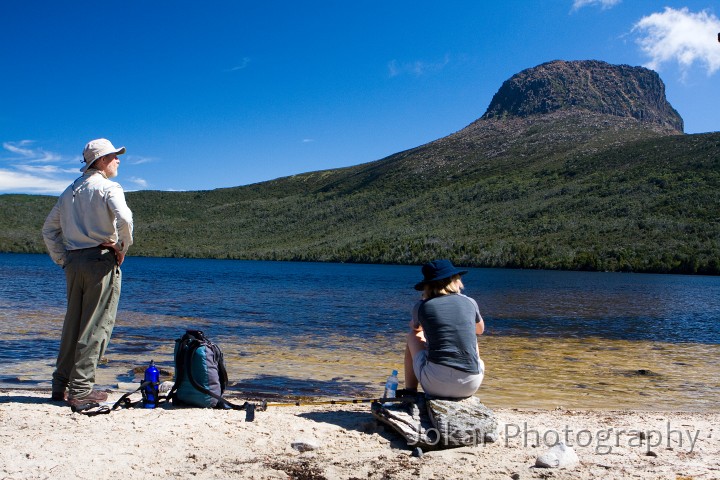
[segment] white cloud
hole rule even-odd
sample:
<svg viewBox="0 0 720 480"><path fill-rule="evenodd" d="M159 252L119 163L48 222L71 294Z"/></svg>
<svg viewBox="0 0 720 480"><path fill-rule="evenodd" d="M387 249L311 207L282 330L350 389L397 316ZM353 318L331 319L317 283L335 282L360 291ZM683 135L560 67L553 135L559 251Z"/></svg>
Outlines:
<svg viewBox="0 0 720 480"><path fill-rule="evenodd" d="M623 0L575 0L573 4L572 10L574 11L587 6L600 5L604 9L608 9L620 3Z"/></svg>
<svg viewBox="0 0 720 480"><path fill-rule="evenodd" d="M10 152L15 154L17 158L32 162L52 162L60 160L62 159L59 155L36 148L30 148L35 142L31 140L22 140L18 142L3 142L3 148Z"/></svg>
<svg viewBox="0 0 720 480"><path fill-rule="evenodd" d="M44 194L57 194L61 192L68 186L69 182L66 180L53 179L31 174L3 169L0 169L0 193L21 193Z"/></svg>
<svg viewBox="0 0 720 480"><path fill-rule="evenodd" d="M0 193L59 194L75 179L81 175L80 168L82 164L80 155L74 156L65 156L45 150L36 146L34 140L23 140L12 142L3 142L0 152L0 162L6 165L0 169ZM127 180L139 189L147 188L148 183L144 178L132 177ZM151 162L153 158L141 157L131 157L129 163L135 165Z"/></svg>
<svg viewBox="0 0 720 480"><path fill-rule="evenodd" d="M447 66L450 62L449 56L447 54L442 61L436 62L428 62L417 60L419 61L401 63L394 59L388 63L388 71L391 78L405 74L409 74L418 77L423 75L440 71Z"/></svg>
<svg viewBox="0 0 720 480"><path fill-rule="evenodd" d="M250 58L248 57L244 57L239 64L227 70L229 72L237 71L240 70L244 69L248 66L250 62Z"/></svg>
<svg viewBox="0 0 720 480"><path fill-rule="evenodd" d="M127 155L127 158L125 158L121 159L121 164L124 160L125 161L132 165L139 165L147 163L150 163L156 161L152 158L148 157L143 157L133 156Z"/></svg>
<svg viewBox="0 0 720 480"><path fill-rule="evenodd" d="M81 164L78 160L76 168L71 168L61 155L36 147L33 140L22 140L14 142L3 142L2 146L5 152L10 152L4 155L0 154L0 160L8 164L6 168L0 169L0 193L60 194L73 179L80 175L79 168Z"/></svg>
<svg viewBox="0 0 720 480"><path fill-rule="evenodd" d="M74 174L75 172L79 172L79 169L71 168L62 168L55 165L34 165L12 165L12 167L18 170L36 175L52 175L64 173L69 173Z"/></svg>
<svg viewBox="0 0 720 480"><path fill-rule="evenodd" d="M706 11L692 13L686 8L677 10L666 6L664 12L652 14L643 18L633 26L633 30L641 35L637 41L641 49L651 59L645 66L657 70L663 64L670 62L677 62L684 74L696 63L700 64L710 76L720 68L720 46L717 41L717 34L720 30L720 19Z"/></svg>
<svg viewBox="0 0 720 480"><path fill-rule="evenodd" d="M31 140L23 140L19 142L4 142L2 147L11 152L19 155L23 157L32 157L34 154L31 149L23 148L24 146L33 144Z"/></svg>
<svg viewBox="0 0 720 480"><path fill-rule="evenodd" d="M148 182L144 179L136 177L131 177L130 176L129 181L137 186L137 187L142 188L147 188L148 184Z"/></svg>

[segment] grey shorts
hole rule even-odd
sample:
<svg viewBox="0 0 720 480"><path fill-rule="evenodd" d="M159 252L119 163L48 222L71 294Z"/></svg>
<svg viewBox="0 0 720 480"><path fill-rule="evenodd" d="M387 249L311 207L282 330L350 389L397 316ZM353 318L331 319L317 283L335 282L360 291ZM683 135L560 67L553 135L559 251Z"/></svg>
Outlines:
<svg viewBox="0 0 720 480"><path fill-rule="evenodd" d="M479 374L473 374L465 372L449 367L432 363L427 360L427 350L422 350L417 354L413 360L413 369L425 393L440 397L459 398L463 398L471 396L475 394L482 382L484 377L484 362L479 358Z"/></svg>

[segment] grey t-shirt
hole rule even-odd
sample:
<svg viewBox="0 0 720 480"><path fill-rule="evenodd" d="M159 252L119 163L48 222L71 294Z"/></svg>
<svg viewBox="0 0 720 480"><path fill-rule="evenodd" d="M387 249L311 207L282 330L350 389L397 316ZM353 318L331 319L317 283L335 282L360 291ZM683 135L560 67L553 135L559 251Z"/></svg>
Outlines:
<svg viewBox="0 0 720 480"><path fill-rule="evenodd" d="M413 317L415 321L422 325L428 345L428 360L435 364L447 366L468 373L479 374L479 365L477 349L476 324L481 318L477 304L475 300L462 294L449 294L418 302L414 308Z"/></svg>

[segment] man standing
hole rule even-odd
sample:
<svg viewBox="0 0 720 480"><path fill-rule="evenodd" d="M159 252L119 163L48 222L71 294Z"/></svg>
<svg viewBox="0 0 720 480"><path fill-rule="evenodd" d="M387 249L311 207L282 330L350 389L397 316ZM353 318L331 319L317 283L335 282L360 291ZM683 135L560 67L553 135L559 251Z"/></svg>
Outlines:
<svg viewBox="0 0 720 480"><path fill-rule="evenodd" d="M71 405L107 401L107 393L93 389L97 365L109 342L115 322L121 287L121 265L128 249L133 242L133 224L132 213L126 203L122 186L109 179L116 176L120 162L118 156L125 153L125 147L116 149L109 140L101 138L88 142L83 151L83 175L72 183L61 195L45 221L42 233L51 258L65 270L67 291L67 307L56 365L52 380L52 400L66 400Z"/></svg>

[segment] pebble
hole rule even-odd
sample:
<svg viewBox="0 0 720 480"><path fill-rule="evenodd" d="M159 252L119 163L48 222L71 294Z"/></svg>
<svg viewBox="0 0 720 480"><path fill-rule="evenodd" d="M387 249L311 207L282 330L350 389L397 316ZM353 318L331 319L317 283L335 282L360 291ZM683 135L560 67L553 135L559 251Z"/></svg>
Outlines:
<svg viewBox="0 0 720 480"><path fill-rule="evenodd" d="M159 393L166 393L170 391L174 385L174 381L165 381L161 383L158 385Z"/></svg>
<svg viewBox="0 0 720 480"><path fill-rule="evenodd" d="M419 447L417 447L413 449L412 454L413 457L421 458L423 456L423 452L421 448Z"/></svg>
<svg viewBox="0 0 720 480"><path fill-rule="evenodd" d="M291 443L291 447L296 450L303 452L317 450L320 446L318 442L314 440L305 439L301 440L297 440Z"/></svg>
<svg viewBox="0 0 720 480"><path fill-rule="evenodd" d="M539 456L536 460L535 466L543 468L558 468L571 466L579 462L579 459L573 448L568 446L561 442L552 447L549 451Z"/></svg>

